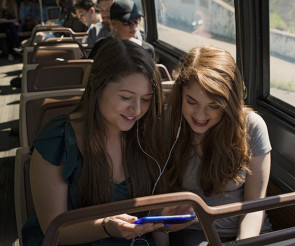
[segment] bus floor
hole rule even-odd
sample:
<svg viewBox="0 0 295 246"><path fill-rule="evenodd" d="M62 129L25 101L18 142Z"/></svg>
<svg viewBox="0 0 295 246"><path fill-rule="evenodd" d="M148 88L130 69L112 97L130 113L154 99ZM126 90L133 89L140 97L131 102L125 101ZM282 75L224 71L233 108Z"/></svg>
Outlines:
<svg viewBox="0 0 295 246"><path fill-rule="evenodd" d="M13 78L15 78L21 73L22 65L22 58L18 58L13 61L7 61L6 57L0 57L0 133L0 207L0 246L15 245L19 245L18 240L14 206L14 162L16 150L19 146L18 128L19 112L20 89L11 87L10 82Z"/></svg>

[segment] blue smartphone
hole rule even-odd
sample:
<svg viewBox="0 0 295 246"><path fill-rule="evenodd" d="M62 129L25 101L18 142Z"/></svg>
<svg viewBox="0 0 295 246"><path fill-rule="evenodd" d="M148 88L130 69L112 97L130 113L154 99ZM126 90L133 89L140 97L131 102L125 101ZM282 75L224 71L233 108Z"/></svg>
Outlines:
<svg viewBox="0 0 295 246"><path fill-rule="evenodd" d="M180 215L162 216L151 216L143 217L134 222L135 224L152 223L162 223L165 225L176 224L180 224L188 222L196 218L196 215L192 214L189 214L185 215Z"/></svg>

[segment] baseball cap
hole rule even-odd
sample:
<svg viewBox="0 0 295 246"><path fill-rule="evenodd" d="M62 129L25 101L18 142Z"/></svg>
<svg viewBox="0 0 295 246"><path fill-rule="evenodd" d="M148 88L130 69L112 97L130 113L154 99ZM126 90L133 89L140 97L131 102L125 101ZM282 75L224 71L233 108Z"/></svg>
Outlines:
<svg viewBox="0 0 295 246"><path fill-rule="evenodd" d="M110 19L116 19L124 23L134 19L136 19L143 16L138 10L136 4L131 0L116 0L112 5L110 9Z"/></svg>

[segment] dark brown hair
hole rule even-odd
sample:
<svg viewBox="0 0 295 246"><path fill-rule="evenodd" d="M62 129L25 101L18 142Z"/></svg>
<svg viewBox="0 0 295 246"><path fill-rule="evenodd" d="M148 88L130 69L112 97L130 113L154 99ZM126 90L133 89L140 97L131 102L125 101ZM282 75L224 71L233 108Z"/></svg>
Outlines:
<svg viewBox="0 0 295 246"><path fill-rule="evenodd" d="M148 111L138 122L139 136L139 140L144 150L162 163L161 150L161 134L156 133L159 129L157 123L160 119L162 112L162 92L159 72L152 58L142 47L131 41L118 39L111 39L100 48L96 55L89 78L88 83L79 105L75 111L81 112L83 116L80 120L84 122L84 131L83 138L84 146L83 155L84 159L80 182L82 205L89 205L110 202L112 197L112 171L109 167L108 162L108 155L105 148L106 144L106 131L103 119L100 111L98 107L101 97L108 83L117 81L133 73L141 73L151 82L153 89L153 96L151 104ZM121 133L122 139L122 159L125 172L130 177L131 197L150 195L154 184L158 176L158 169L155 163L141 151L138 145L136 132L137 124L135 124L131 130ZM164 179L162 179L157 187L156 193L163 193L165 189Z"/></svg>
<svg viewBox="0 0 295 246"><path fill-rule="evenodd" d="M83 9L87 11L88 11L93 7L97 13L98 12L99 12L97 8L97 7L96 3L92 0L74 0L73 3L74 7L77 8Z"/></svg>

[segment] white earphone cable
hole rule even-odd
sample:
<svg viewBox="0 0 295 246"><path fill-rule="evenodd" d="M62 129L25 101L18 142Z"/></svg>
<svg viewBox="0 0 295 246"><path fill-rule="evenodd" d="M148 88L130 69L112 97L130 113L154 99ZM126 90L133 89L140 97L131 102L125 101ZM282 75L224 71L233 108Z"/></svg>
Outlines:
<svg viewBox="0 0 295 246"><path fill-rule="evenodd" d="M157 185L163 173L167 166L171 155L175 145L179 137L181 128L182 120L182 114L181 117L180 122L176 136L176 138L170 150L166 161L162 170L157 160L145 151L144 150L141 145L139 140L138 125L138 120L137 123L137 131L136 129L137 134L137 138L138 144L143 153L152 159L157 165L159 169L159 175L154 185L151 196L152 195L153 195L155 191ZM142 238L133 238L131 243L130 246L134 246L136 241L140 241L141 240L143 241L149 246L149 245L148 241ZM150 210L149 213L150 215Z"/></svg>
<svg viewBox="0 0 295 246"><path fill-rule="evenodd" d="M138 127L138 120L137 123L137 138L138 144L140 148L143 152L146 155L152 159L157 165L159 169L159 175L155 183L153 188L151 196L152 195L153 195L155 191L157 185L163 173L166 168L170 159L172 151L173 151L175 144L176 144L179 137L181 128L182 120L182 114L181 117L180 122L177 133L176 138L170 150L166 161L162 170L157 160L145 151L143 149L141 145L139 140Z"/></svg>

